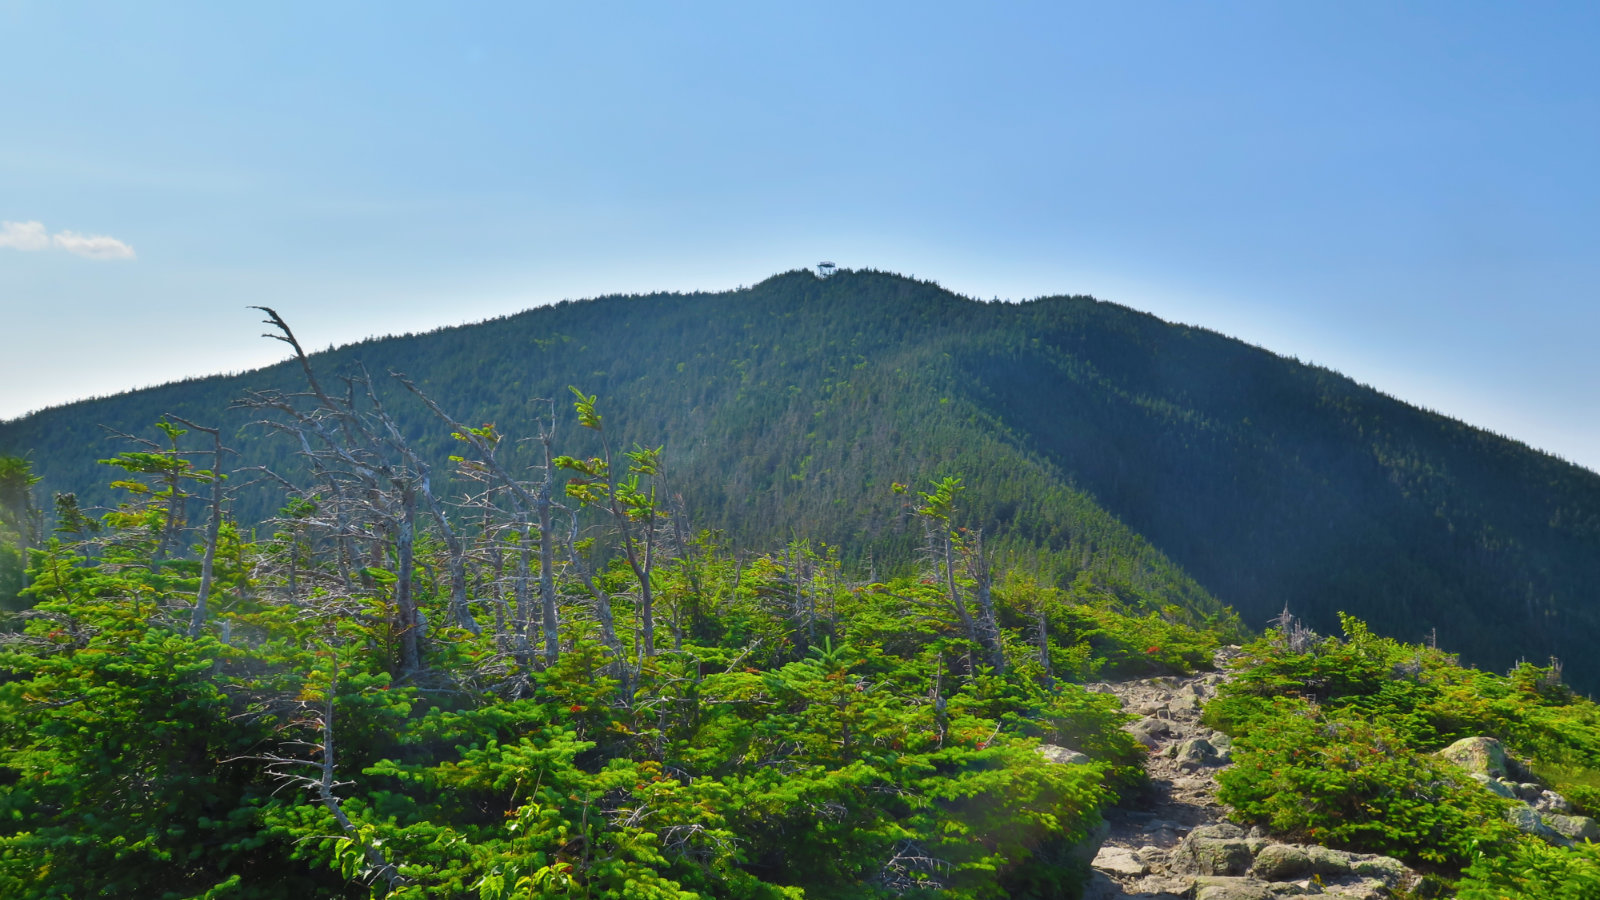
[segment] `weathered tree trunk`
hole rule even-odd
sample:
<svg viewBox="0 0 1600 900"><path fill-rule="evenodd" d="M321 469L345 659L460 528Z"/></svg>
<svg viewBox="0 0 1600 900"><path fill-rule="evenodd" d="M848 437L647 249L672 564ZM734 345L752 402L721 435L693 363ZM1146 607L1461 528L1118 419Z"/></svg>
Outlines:
<svg viewBox="0 0 1600 900"><path fill-rule="evenodd" d="M979 643L987 652L990 664L997 673L1004 673L1008 667L992 597L992 568L983 545L982 534L978 533L966 553L969 573L974 585L974 595L979 607L977 626Z"/></svg>
<svg viewBox="0 0 1600 900"><path fill-rule="evenodd" d="M397 578L395 592L396 613L400 642L400 662L403 672L412 673L421 670L420 641L420 620L413 593L415 521L416 499L414 486L410 484L398 485L402 506L402 515L396 535Z"/></svg>
<svg viewBox="0 0 1600 900"><path fill-rule="evenodd" d="M1045 606L1042 601L1036 603L1033 611L1036 629L1035 637L1038 657L1043 673L1044 685L1047 691L1053 691L1055 687L1053 668L1049 651L1048 618Z"/></svg>
<svg viewBox="0 0 1600 900"><path fill-rule="evenodd" d="M543 631L546 665L554 665L559 659L559 634L557 601L554 583L555 545L556 539L552 524L551 495L554 479L547 461L547 475L537 496L540 566L539 580L542 609L541 623ZM546 450L547 460L549 455L547 446Z"/></svg>
<svg viewBox="0 0 1600 900"><path fill-rule="evenodd" d="M215 559L220 538L220 528L222 519L223 481L221 466L224 450L218 429L200 426L182 419L177 420L212 437L214 446L211 473L212 486L204 551L201 563L201 579L188 630L189 637L198 637L209 613L207 608L214 581Z"/></svg>
<svg viewBox="0 0 1600 900"><path fill-rule="evenodd" d="M469 602L465 548L449 521L442 507L433 493L426 469L407 448L407 455L413 457L413 463L422 473L420 488L423 496L446 544L451 584L450 612L455 623L476 635L481 633L481 628L471 613Z"/></svg>

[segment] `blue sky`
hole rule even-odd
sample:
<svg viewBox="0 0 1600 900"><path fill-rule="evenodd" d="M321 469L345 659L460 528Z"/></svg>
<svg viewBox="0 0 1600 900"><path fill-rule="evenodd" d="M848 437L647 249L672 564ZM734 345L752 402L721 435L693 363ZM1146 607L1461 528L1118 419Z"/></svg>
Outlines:
<svg viewBox="0 0 1600 900"><path fill-rule="evenodd" d="M617 292L730 288L824 259L916 275L983 299L1086 292L1335 368L1387 392L1600 468L1600 68L1600 5L1444 3L636 4L89 4L0 1L0 418L71 399L278 360L282 345L260 339L252 303L278 307L310 346L469 321L552 301Z"/></svg>

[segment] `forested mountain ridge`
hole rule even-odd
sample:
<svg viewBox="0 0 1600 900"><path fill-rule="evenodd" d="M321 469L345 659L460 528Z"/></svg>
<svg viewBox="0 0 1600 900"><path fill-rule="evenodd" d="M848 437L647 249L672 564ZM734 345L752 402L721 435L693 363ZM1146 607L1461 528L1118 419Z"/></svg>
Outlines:
<svg viewBox="0 0 1600 900"><path fill-rule="evenodd" d="M1520 657L1563 656L1572 683L1589 692L1600 686L1600 669L1584 651L1600 637L1592 586L1600 583L1600 476L1505 439L1404 404L1325 369L1306 366L1202 329L1180 326L1088 297L1055 297L1018 304L976 303L926 283L877 272L842 272L826 280L792 271L743 290L714 294L610 297L537 309L486 323L357 344L312 357L324 370L348 370L358 359L376 379L400 369L465 422L492 422L511 438L527 436L531 397L565 398L569 383L595 395L623 441L665 445L669 478L696 526L720 528L741 545L765 548L801 534L835 544L861 565L898 570L919 542L890 484L964 475L975 518L1009 554L1036 557L1054 579L1089 570L1112 591L1213 616L1229 603L1254 627L1287 603L1319 629L1332 631L1338 609L1358 615L1383 631L1415 641L1436 629L1440 646L1500 670ZM118 450L97 426L140 432L165 412L223 425L248 464L285 465L295 449L246 426L247 414L219 412L250 390L298 389L299 372L287 364L243 375L196 380L52 409L0 426L0 452L30 452L44 490L76 490L87 499L104 479L93 462ZM416 445L442 457L452 440L426 411L397 401L390 407ZM565 453L583 453L591 436L564 424ZM276 508L264 497L239 501L246 519Z"/></svg>

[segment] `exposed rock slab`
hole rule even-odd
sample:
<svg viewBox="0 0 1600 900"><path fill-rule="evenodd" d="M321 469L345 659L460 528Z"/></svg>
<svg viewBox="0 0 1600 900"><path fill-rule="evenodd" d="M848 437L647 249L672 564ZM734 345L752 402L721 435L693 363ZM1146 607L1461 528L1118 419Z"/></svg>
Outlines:
<svg viewBox="0 0 1600 900"><path fill-rule="evenodd" d="M1134 878L1148 874L1151 867L1142 861L1138 852L1124 847L1108 846L1101 848L1091 863L1092 868L1111 874Z"/></svg>
<svg viewBox="0 0 1600 900"><path fill-rule="evenodd" d="M1091 763L1091 758L1086 754L1057 745L1049 744L1043 744L1034 749L1049 762L1065 765L1077 765Z"/></svg>
<svg viewBox="0 0 1600 900"><path fill-rule="evenodd" d="M1491 778L1501 778L1508 774L1507 759L1504 747L1497 739L1486 737L1469 737L1457 741L1440 751L1438 755L1466 769L1469 773L1485 775Z"/></svg>

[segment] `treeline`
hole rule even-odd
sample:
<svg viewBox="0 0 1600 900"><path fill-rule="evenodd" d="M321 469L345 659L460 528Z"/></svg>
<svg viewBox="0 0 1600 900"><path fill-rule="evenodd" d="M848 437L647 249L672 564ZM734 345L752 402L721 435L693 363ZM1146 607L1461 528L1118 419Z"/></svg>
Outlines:
<svg viewBox="0 0 1600 900"><path fill-rule="evenodd" d="M0 894L9 897L420 897L857 898L937 890L958 898L1070 896L1086 873L1085 845L1103 806L1142 783L1138 752L1112 697L1078 687L1085 679L1185 671L1208 664L1220 633L1190 627L1191 611L1146 612L1085 570L1065 590L997 567L982 530L970 526L961 480L886 487L922 548L910 575L880 581L851 574L832 545L798 539L773 552L738 551L688 521L661 450L616 445L604 400L574 392L572 410L597 452L562 454L565 409L547 407L533 438L542 463L525 473L502 461L512 441L495 426L465 424L416 384L400 386L452 435L451 467L469 490L449 495L370 382L331 386L303 356L305 388L255 393L251 407L299 456L298 475L230 466L222 435L199 420L163 419L106 460L121 503L97 519L67 494L57 496L52 536L32 534L25 611L0 648ZM252 535L229 514L230 489L251 477L278 486L281 508ZM1080 751L1077 764L1053 763L1035 751L1042 741ZM38 503L8 494L7 522Z"/></svg>
<svg viewBox="0 0 1600 900"><path fill-rule="evenodd" d="M970 489L972 524L982 527L997 555L1039 570L1048 583L1066 585L1083 572L1149 609L1178 605L1202 621L1227 603L1258 627L1290 600L1319 628L1332 629L1340 608L1411 640L1430 634L1476 663L1503 670L1520 658L1563 657L1572 683L1592 692L1600 673L1583 650L1600 638L1591 585L1600 582L1600 476L1376 393L1339 376L1212 334L1078 296L1011 305L967 301L926 283L875 272L842 272L824 281L796 271L734 293L605 298L540 309L475 326L364 343L314 357L331 376L370 371L401 432L456 492L444 461L452 441L431 415L399 400L406 392L386 378L397 369L433 396L447 397L464 421L524 437L537 411L529 397L560 398L572 383L600 396L626 430L618 445L663 444L689 518L739 547L769 547L802 536L839 548L844 561L884 577L912 571L921 545L920 530L887 488L892 480L919 485L959 471ZM0 427L0 451L31 454L45 495L94 483L94 461L110 452L101 422L126 433L169 413L214 422L250 463L295 472L293 447L261 439L248 409L216 413L251 389L295 391L299 372L287 364L237 378L198 380L43 413ZM245 493L236 502L242 521L259 522L275 509L270 493ZM505 463L518 471L538 462L534 444L504 446ZM579 429L566 452L595 455L594 435ZM110 502L108 495L84 493L84 505Z"/></svg>

